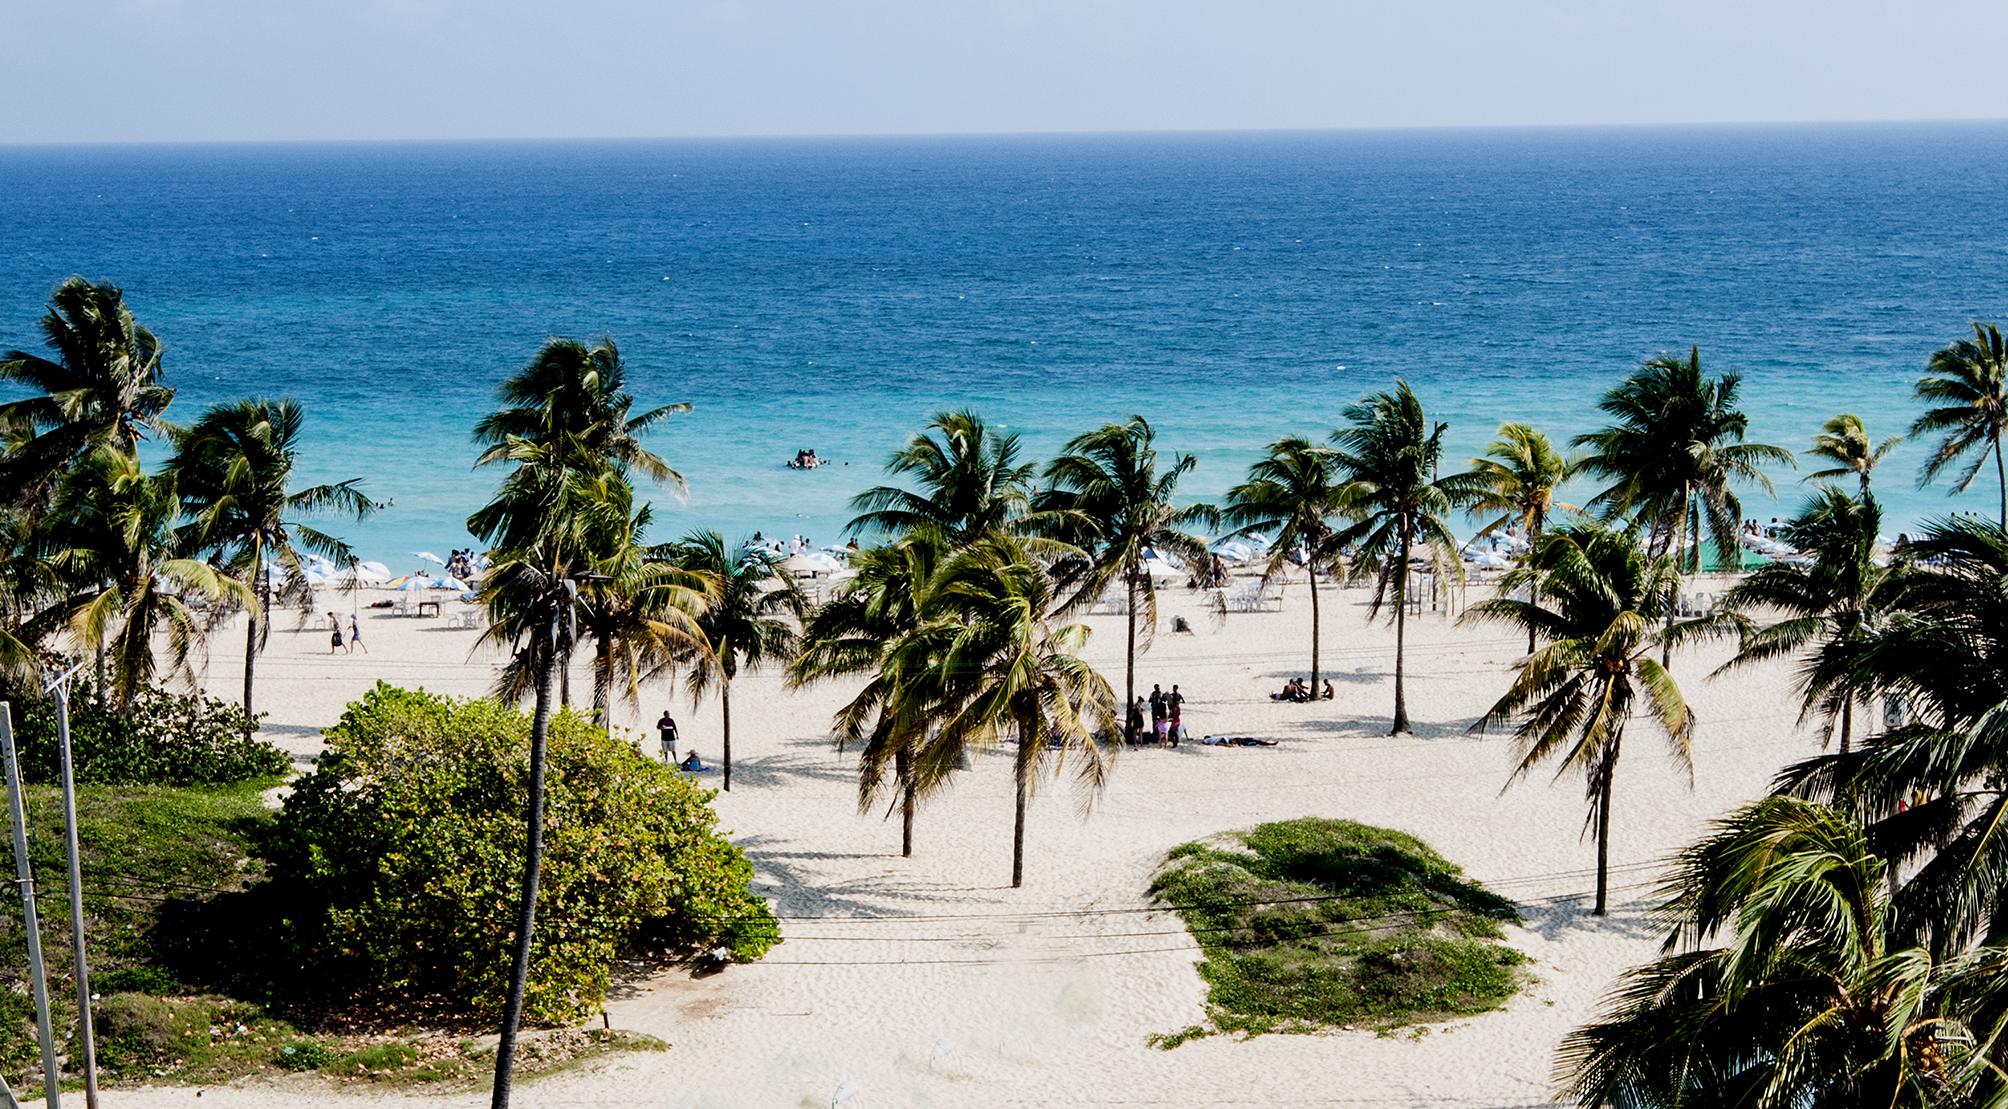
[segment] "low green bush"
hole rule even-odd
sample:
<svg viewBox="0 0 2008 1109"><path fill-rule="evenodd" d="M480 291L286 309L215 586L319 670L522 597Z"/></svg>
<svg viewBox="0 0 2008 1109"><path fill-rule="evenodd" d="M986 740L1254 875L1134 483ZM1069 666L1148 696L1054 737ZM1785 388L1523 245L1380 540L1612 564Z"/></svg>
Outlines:
<svg viewBox="0 0 2008 1109"><path fill-rule="evenodd" d="M1348 821L1308 818L1266 824L1210 842L1187 843L1172 850L1151 885L1152 895L1181 915L1206 956L1198 970L1209 986L1209 1024L1153 1038L1165 1048L1212 1032L1301 1032L1336 1026L1394 1027L1497 1008L1522 984L1524 956L1503 943L1503 924L1520 920L1514 904L1462 876L1458 869L1411 835Z"/></svg>
<svg viewBox="0 0 2008 1109"><path fill-rule="evenodd" d="M282 939L307 988L439 1002L460 1013L486 1018L500 1012L507 985L526 829L528 716L493 701L452 699L378 684L326 733L328 748L314 772L297 781L265 850L274 893L286 910ZM560 1022L589 1012L603 1001L617 958L649 943L687 950L722 945L740 959L757 958L779 939L777 924L762 900L750 893L751 865L716 829L708 792L567 711L553 717L548 746L546 849L525 1018Z"/></svg>
<svg viewBox="0 0 2008 1109"><path fill-rule="evenodd" d="M128 705L98 704L89 681L78 682L71 697L71 732L74 772L77 782L113 785L181 785L229 783L281 776L290 768L288 755L267 743L246 738L247 719L239 705L197 693L178 693L155 687L141 691ZM36 688L0 688L0 700L10 700L22 774L30 782L52 783L60 780L56 703Z"/></svg>
<svg viewBox="0 0 2008 1109"><path fill-rule="evenodd" d="M319 1070L337 1057L318 1041L308 1039L295 1041L281 1046L275 1053L274 1062L283 1069L300 1071Z"/></svg>

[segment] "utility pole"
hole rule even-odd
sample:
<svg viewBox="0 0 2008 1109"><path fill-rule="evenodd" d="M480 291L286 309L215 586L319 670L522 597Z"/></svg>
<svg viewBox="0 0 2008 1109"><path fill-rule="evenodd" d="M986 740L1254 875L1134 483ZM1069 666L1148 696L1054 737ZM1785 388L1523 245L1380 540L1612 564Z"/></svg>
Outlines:
<svg viewBox="0 0 2008 1109"><path fill-rule="evenodd" d="M17 877L16 882L22 898L31 989L36 1013L39 1044L42 1057L45 1104L49 1109L60 1109L60 1079L53 1040L46 972L41 947L26 829L26 820L9 704L0 701L0 761L3 759Z"/></svg>
<svg viewBox="0 0 2008 1109"><path fill-rule="evenodd" d="M73 943L73 969L78 1001L79 1027L78 1040L82 1055L87 1109L98 1109L98 1096L93 1019L85 943L85 922L81 883L81 865L77 826L72 748L69 724L69 681L82 664L78 663L48 682L44 689L56 699L61 782L67 853L67 879Z"/></svg>

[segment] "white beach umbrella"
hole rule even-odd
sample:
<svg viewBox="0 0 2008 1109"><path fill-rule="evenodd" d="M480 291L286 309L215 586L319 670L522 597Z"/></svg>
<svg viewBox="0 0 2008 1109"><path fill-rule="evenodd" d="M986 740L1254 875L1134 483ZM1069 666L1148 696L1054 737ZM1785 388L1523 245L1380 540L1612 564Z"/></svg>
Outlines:
<svg viewBox="0 0 2008 1109"><path fill-rule="evenodd" d="M444 577L429 579L432 583L432 588L442 590L452 590L460 592L468 592L471 588L468 584L449 575Z"/></svg>
<svg viewBox="0 0 2008 1109"><path fill-rule="evenodd" d="M1221 557L1237 561L1246 561L1255 557L1255 550L1247 544L1239 541L1230 540L1217 543L1212 550Z"/></svg>
<svg viewBox="0 0 2008 1109"><path fill-rule="evenodd" d="M1154 580L1178 579L1189 576L1186 570L1161 556L1153 555L1142 560L1140 565L1144 572Z"/></svg>
<svg viewBox="0 0 2008 1109"><path fill-rule="evenodd" d="M828 574L832 568L808 555L794 554L780 561L776 567L780 572L795 577Z"/></svg>
<svg viewBox="0 0 2008 1109"><path fill-rule="evenodd" d="M436 554L429 551L419 551L414 553L414 557L442 566L446 566L446 561Z"/></svg>

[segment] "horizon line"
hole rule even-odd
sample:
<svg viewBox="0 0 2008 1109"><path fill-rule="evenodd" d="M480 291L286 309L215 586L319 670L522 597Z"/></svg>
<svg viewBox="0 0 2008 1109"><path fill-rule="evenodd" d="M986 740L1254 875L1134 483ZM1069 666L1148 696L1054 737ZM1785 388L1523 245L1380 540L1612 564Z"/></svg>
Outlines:
<svg viewBox="0 0 2008 1109"><path fill-rule="evenodd" d="M0 147L202 146L393 144L557 143L901 140L1075 138L1160 136L1165 137L1551 131L1641 131L1695 129L1724 130L1794 127L1852 127L2008 124L2005 116L1945 116L1935 117L1594 122L1375 124L1300 127L1194 128L1187 127L1046 129L1042 130L761 132L660 134L347 137L224 138L0 139Z"/></svg>

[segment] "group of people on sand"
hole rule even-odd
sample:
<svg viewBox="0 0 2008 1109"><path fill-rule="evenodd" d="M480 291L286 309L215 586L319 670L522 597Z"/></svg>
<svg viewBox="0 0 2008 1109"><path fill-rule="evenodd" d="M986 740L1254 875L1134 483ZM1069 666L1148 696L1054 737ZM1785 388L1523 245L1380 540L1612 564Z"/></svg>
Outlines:
<svg viewBox="0 0 2008 1109"><path fill-rule="evenodd" d="M1125 740L1132 746L1153 742L1161 745L1176 746L1184 736L1182 706L1185 699L1177 684L1173 684L1169 692L1165 692L1160 685L1154 684L1148 699L1138 696L1129 708L1125 725ZM1146 712L1150 721L1146 727Z"/></svg>
<svg viewBox="0 0 2008 1109"><path fill-rule="evenodd" d="M711 768L703 763L697 751L693 749L679 761L677 750L679 738L678 727L669 710L665 709L656 723L661 750L664 763L684 772L695 773L707 773Z"/></svg>
<svg viewBox="0 0 2008 1109"><path fill-rule="evenodd" d="M463 582L468 582L475 578L478 572L474 562L474 552L470 549L454 549L448 559L445 567L448 574Z"/></svg>
<svg viewBox="0 0 2008 1109"><path fill-rule="evenodd" d="M1322 687L1314 692L1310 683L1303 679L1292 676L1280 692L1270 694L1271 700L1304 703L1320 700L1334 700L1336 695L1332 682L1328 678L1323 682Z"/></svg>
<svg viewBox="0 0 2008 1109"><path fill-rule="evenodd" d="M794 458L787 464L790 469L804 470L816 468L825 464L827 460L821 459L813 449L798 450Z"/></svg>
<svg viewBox="0 0 2008 1109"><path fill-rule="evenodd" d="M350 613L348 634L345 642L341 618L335 613L330 611L325 614L330 622L331 636L331 646L330 653L353 653L360 648L364 654L368 654L368 650L364 643L357 613Z"/></svg>
<svg viewBox="0 0 2008 1109"><path fill-rule="evenodd" d="M1219 554L1210 555L1209 564L1189 579L1187 584L1189 589L1224 589L1229 583L1229 572L1225 563Z"/></svg>

